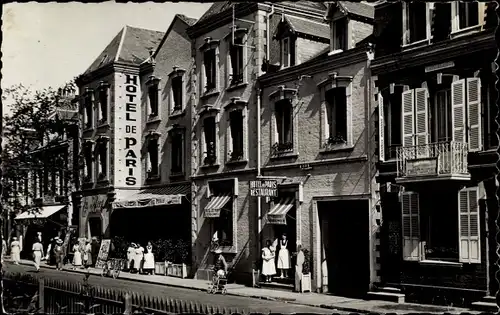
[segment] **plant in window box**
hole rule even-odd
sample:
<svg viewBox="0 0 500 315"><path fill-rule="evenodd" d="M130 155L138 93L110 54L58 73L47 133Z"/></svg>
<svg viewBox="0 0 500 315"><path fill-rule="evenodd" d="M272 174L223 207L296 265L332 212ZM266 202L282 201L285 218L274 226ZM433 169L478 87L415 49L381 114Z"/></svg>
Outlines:
<svg viewBox="0 0 500 315"><path fill-rule="evenodd" d="M180 239L175 242L170 242L171 256L170 261L167 266L167 275L176 277L185 278L189 275L190 271L190 266L187 265L189 257L190 247L190 243L186 241Z"/></svg>
<svg viewBox="0 0 500 315"><path fill-rule="evenodd" d="M243 73L239 73L241 74L232 74L231 77L231 85L237 85L243 83Z"/></svg>
<svg viewBox="0 0 500 315"><path fill-rule="evenodd" d="M311 292L311 280L310 259L310 254L308 250L307 249L303 249L304 260L302 266L302 273L300 283L300 291L303 292L307 292L305 291Z"/></svg>
<svg viewBox="0 0 500 315"><path fill-rule="evenodd" d="M282 143L275 143L273 146L273 150L275 154L284 153L288 152L293 151L293 143L291 142L286 142Z"/></svg>
<svg viewBox="0 0 500 315"><path fill-rule="evenodd" d="M339 135L335 136L330 136L325 142L324 147L325 149L329 149L336 145L342 144L346 144L347 142L343 137L342 135Z"/></svg>
<svg viewBox="0 0 500 315"><path fill-rule="evenodd" d="M210 93L214 91L216 87L215 88L215 84L207 84L205 87L205 92L206 94Z"/></svg>
<svg viewBox="0 0 500 315"><path fill-rule="evenodd" d="M229 161L239 161L243 160L243 153L241 152L234 151L230 151L228 155L229 155Z"/></svg>

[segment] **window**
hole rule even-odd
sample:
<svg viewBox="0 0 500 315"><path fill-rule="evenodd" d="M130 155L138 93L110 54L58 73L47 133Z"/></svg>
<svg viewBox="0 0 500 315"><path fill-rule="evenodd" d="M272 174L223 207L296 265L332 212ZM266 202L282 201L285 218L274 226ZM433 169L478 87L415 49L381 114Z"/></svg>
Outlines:
<svg viewBox="0 0 500 315"><path fill-rule="evenodd" d="M229 154L229 161L236 161L243 160L244 154L244 142L243 129L244 119L242 110L234 110L229 113L229 117L231 137L231 150Z"/></svg>
<svg viewBox="0 0 500 315"><path fill-rule="evenodd" d="M205 148L205 156L203 164L208 165L212 165L216 163L217 154L216 139L216 117L208 117L204 119L203 130L204 128Z"/></svg>
<svg viewBox="0 0 500 315"><path fill-rule="evenodd" d="M107 139L103 139L98 142L98 143L96 147L97 149L97 154L98 170L97 168L98 176L98 180L104 180L107 178L108 170L108 156Z"/></svg>
<svg viewBox="0 0 500 315"><path fill-rule="evenodd" d="M427 39L428 10L426 2L405 2L405 8L406 8L404 12L405 16L406 26L405 32L406 34L405 38L406 40L405 44L408 44L416 42Z"/></svg>
<svg viewBox="0 0 500 315"><path fill-rule="evenodd" d="M277 151L289 151L293 150L293 109L291 101L288 99L284 99L275 103L275 113L278 139L277 146Z"/></svg>
<svg viewBox="0 0 500 315"><path fill-rule="evenodd" d="M244 56L243 55L243 37L235 37L234 40L234 44L230 43L230 47L229 52L230 50L231 72L231 78L230 85L235 85L243 83Z"/></svg>
<svg viewBox="0 0 500 315"><path fill-rule="evenodd" d="M480 263L480 238L479 231L480 225L479 196L477 186L458 191L458 197L456 191L433 191L425 193L404 192L401 197L403 248L403 258L407 260L420 261L431 260L472 263ZM435 204L436 198L445 199L445 203ZM442 233L444 227L448 233Z"/></svg>
<svg viewBox="0 0 500 315"><path fill-rule="evenodd" d="M183 172L184 146L184 136L180 131L176 131L171 133L171 142L172 146L171 157L171 175L179 174Z"/></svg>
<svg viewBox="0 0 500 315"><path fill-rule="evenodd" d="M220 216L213 219L213 231L212 235L216 235L220 246L233 246L233 215L232 211L233 205L233 198L231 198L220 211Z"/></svg>
<svg viewBox="0 0 500 315"><path fill-rule="evenodd" d="M172 78L172 82L173 104L173 111L178 111L182 110L183 106L183 83L182 76L180 76Z"/></svg>
<svg viewBox="0 0 500 315"><path fill-rule="evenodd" d="M290 66L294 66L296 60L295 39L290 37L286 37L281 40L281 51L282 49L281 63L283 68L286 68Z"/></svg>
<svg viewBox="0 0 500 315"><path fill-rule="evenodd" d="M388 101L385 114L386 120L385 128L386 140L385 157L388 159L396 158L396 148L401 146L401 93L394 93L387 97Z"/></svg>
<svg viewBox="0 0 500 315"><path fill-rule="evenodd" d="M486 148L492 149L496 149L499 143L497 133L498 125L496 122L496 118L498 111L496 103L497 95L497 91L495 87L495 79L490 79L486 88L487 90L487 99L486 103L485 103L487 107L485 111L487 114L485 118L485 127L484 134L487 135L486 142L487 140Z"/></svg>
<svg viewBox="0 0 500 315"><path fill-rule="evenodd" d="M32 184L33 198L37 198L38 194L38 175L36 171L32 173L32 180L33 178Z"/></svg>
<svg viewBox="0 0 500 315"><path fill-rule="evenodd" d="M325 98L327 102L327 124L328 122L327 144L333 144L346 143L347 137L347 108L346 87L337 87L327 91Z"/></svg>
<svg viewBox="0 0 500 315"><path fill-rule="evenodd" d="M342 51L349 49L348 48L347 33L347 26L348 24L347 19L343 18L342 19L332 22L332 38L331 42L332 44L331 51L343 50Z"/></svg>
<svg viewBox="0 0 500 315"><path fill-rule="evenodd" d="M109 91L107 87L102 87L99 91L99 124L102 124L107 122L108 110L108 103Z"/></svg>
<svg viewBox="0 0 500 315"><path fill-rule="evenodd" d="M39 197L43 197L44 191L44 171L40 170L37 172L38 182L38 192Z"/></svg>
<svg viewBox="0 0 500 315"><path fill-rule="evenodd" d="M149 115L150 117L154 117L158 116L159 110L159 88L158 83L151 83L148 87L149 110Z"/></svg>
<svg viewBox="0 0 500 315"><path fill-rule="evenodd" d="M85 143L83 149L85 167L84 168L84 181L86 182L90 182L92 181L93 167L92 146L90 143Z"/></svg>
<svg viewBox="0 0 500 315"><path fill-rule="evenodd" d="M479 2L463 2L459 1L461 2L457 2L458 8L458 13L459 29L464 29L470 27L475 26L479 24Z"/></svg>
<svg viewBox="0 0 500 315"><path fill-rule="evenodd" d="M159 174L159 141L158 137L154 136L150 136L148 139L148 143L147 150L148 154L147 169L148 179L158 178Z"/></svg>
<svg viewBox="0 0 500 315"><path fill-rule="evenodd" d="M84 99L84 103L85 113L84 118L85 128L87 129L92 128L93 114L92 94L91 92L87 92Z"/></svg>
<svg viewBox="0 0 500 315"><path fill-rule="evenodd" d="M434 104L434 136L433 138L435 142L446 142L452 140L452 133L451 110L451 88L446 88L437 91L435 95Z"/></svg>
<svg viewBox="0 0 500 315"><path fill-rule="evenodd" d="M210 49L204 52L205 83L205 92L210 92L216 89L217 88L216 81L216 76L217 78L216 71L217 73L216 64L216 49Z"/></svg>

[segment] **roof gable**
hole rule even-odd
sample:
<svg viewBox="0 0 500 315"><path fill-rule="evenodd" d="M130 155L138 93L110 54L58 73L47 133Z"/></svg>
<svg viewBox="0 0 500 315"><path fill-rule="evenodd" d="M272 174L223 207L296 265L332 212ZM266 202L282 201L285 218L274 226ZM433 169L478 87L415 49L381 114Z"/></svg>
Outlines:
<svg viewBox="0 0 500 315"><path fill-rule="evenodd" d="M284 16L283 20L279 23L275 31L274 37L278 39L280 38L288 32L295 34L300 37L309 35L318 39L330 40L330 28L328 24L317 22L312 21L290 16Z"/></svg>
<svg viewBox="0 0 500 315"><path fill-rule="evenodd" d="M125 28L118 33L108 45L99 55L85 72L85 74L92 72L113 62L115 59L118 52Z"/></svg>
<svg viewBox="0 0 500 315"><path fill-rule="evenodd" d="M336 1L338 2L332 3L328 6L325 18L330 20L336 12L339 11L348 16L356 20L360 20L369 22L373 22L374 18L374 3L360 2L340 1Z"/></svg>
<svg viewBox="0 0 500 315"><path fill-rule="evenodd" d="M181 21L187 25L189 27L195 24L197 20L198 19L191 18L181 14L176 14L170 25L168 29L164 34L160 42L156 47L155 51L153 55L153 60L157 56L159 51L163 45L170 34L174 26L177 21ZM152 60L150 59L148 58L148 60Z"/></svg>

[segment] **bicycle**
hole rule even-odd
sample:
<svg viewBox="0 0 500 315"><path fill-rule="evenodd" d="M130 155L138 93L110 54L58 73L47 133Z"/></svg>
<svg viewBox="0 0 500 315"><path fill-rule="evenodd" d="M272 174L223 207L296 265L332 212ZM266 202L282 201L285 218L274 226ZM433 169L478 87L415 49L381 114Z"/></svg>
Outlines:
<svg viewBox="0 0 500 315"><path fill-rule="evenodd" d="M125 264L125 260L123 259L110 259L105 262L101 272L101 276L109 276L114 278L114 279L118 278L119 275L122 269L124 268Z"/></svg>

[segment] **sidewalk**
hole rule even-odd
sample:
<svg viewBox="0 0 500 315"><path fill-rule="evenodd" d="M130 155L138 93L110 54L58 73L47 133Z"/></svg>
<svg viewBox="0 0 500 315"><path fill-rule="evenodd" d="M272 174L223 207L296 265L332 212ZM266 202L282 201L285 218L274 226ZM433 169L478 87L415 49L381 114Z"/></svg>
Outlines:
<svg viewBox="0 0 500 315"><path fill-rule="evenodd" d="M439 313L447 312L457 314L467 312L473 314L479 314L480 312L472 311L468 309L451 307L429 305L408 303L396 303L383 301L355 299L322 294L314 293L299 293L259 288L246 287L240 284L229 284L227 287L228 291L227 295L240 296L253 298L280 301L287 303L318 307L341 311L365 313L393 313L400 314L412 312ZM153 284L159 284L174 287L206 291L209 283L205 280L185 279L156 275L146 275L132 274L122 271L117 279L121 279ZM80 273L88 273L101 276L101 270L93 268L72 270L72 267L66 266L62 269L66 271ZM21 260L21 265L34 265L31 261L25 260ZM43 261L41 267L55 269L55 267L47 265ZM113 281L111 277L109 281ZM6 259L6 262L11 260Z"/></svg>

